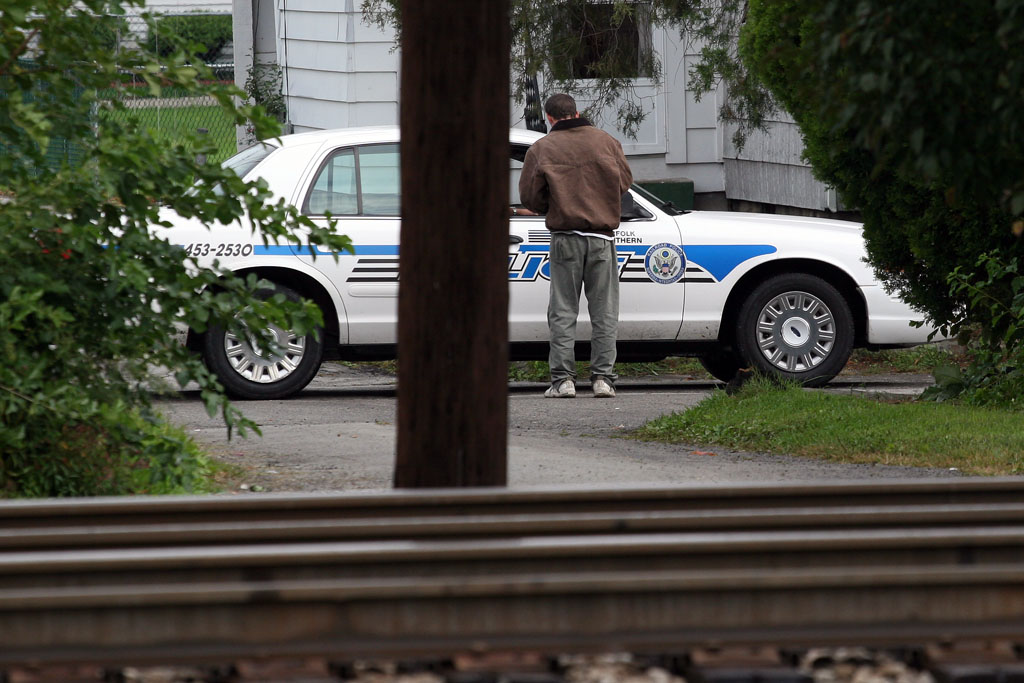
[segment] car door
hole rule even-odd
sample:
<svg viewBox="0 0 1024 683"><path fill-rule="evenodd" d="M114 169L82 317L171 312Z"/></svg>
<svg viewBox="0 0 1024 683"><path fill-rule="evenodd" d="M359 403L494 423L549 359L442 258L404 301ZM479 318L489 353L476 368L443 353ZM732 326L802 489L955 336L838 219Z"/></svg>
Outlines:
<svg viewBox="0 0 1024 683"><path fill-rule="evenodd" d="M620 305L618 338L622 340L675 340L681 328L685 289L683 278L686 263L679 226L672 217L657 209L638 194L638 189L634 186L623 200L622 222L614 234L620 269Z"/></svg>
<svg viewBox="0 0 1024 683"><path fill-rule="evenodd" d="M658 210L644 198L631 191L623 201L623 218L615 237L619 265L620 301L618 336L619 340L675 340L681 325L684 294L682 279L685 264L678 225L671 217ZM509 266L510 296L510 337L512 341L546 341L548 337L546 315L549 286L549 264L550 232L546 229L543 216L513 216L510 221ZM510 162L511 205L519 206L518 181L527 146L512 145ZM589 340L591 329L585 293L581 301L577 333L577 340Z"/></svg>
<svg viewBox="0 0 1024 683"><path fill-rule="evenodd" d="M299 256L337 283L344 307L341 344L397 344L398 263L400 232L400 160L398 143L343 146L326 153L311 176L301 202L303 212L314 221L325 221L328 213L338 221L337 229L351 238L356 254L343 253L336 262L330 255ZM669 340L677 338L683 309L682 254L678 224L633 191L624 202L625 215L616 236L620 281L620 340ZM512 342L547 341L546 315L549 284L548 256L550 237L542 216L510 216L508 265L509 289L509 334ZM518 207L518 173L527 147L512 145L510 155L510 203ZM578 340L588 340L591 330L584 293L577 332Z"/></svg>
<svg viewBox="0 0 1024 683"><path fill-rule="evenodd" d="M315 259L307 253L299 257L329 277L337 285L344 304L340 341L344 344L393 344L397 342L398 261L400 230L400 195L399 148L397 143L343 146L328 151L310 178L301 201L302 212L313 221L326 223L328 213L337 221L335 230L351 238L356 254L345 252L335 261L330 254L317 255Z"/></svg>

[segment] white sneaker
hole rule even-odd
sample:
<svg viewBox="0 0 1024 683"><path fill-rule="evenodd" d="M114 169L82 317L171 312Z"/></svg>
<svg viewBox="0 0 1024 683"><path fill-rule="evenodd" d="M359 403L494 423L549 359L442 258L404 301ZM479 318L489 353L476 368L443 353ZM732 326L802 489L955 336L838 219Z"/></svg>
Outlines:
<svg viewBox="0 0 1024 683"><path fill-rule="evenodd" d="M604 378L602 377L598 377L592 381L592 389L595 398L604 398L615 397L616 393L613 385Z"/></svg>
<svg viewBox="0 0 1024 683"><path fill-rule="evenodd" d="M550 387L545 391L544 396L548 398L574 398L576 395L575 385L572 379L564 379L557 384Z"/></svg>

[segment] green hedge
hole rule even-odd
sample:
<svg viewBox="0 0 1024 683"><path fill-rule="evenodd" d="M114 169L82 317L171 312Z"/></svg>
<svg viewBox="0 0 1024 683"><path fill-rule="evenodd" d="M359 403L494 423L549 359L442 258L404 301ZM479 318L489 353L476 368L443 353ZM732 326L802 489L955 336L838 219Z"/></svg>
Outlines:
<svg viewBox="0 0 1024 683"><path fill-rule="evenodd" d="M130 31L127 19L122 16L110 15L96 16L91 29L99 36L100 42L104 47L114 52L123 40L129 35Z"/></svg>
<svg viewBox="0 0 1024 683"><path fill-rule="evenodd" d="M169 15L158 18L146 39L146 49L165 57L181 47L197 43L204 47L196 54L205 62L210 62L216 58L226 43L232 39L232 16L225 14L211 15L196 14L192 15Z"/></svg>

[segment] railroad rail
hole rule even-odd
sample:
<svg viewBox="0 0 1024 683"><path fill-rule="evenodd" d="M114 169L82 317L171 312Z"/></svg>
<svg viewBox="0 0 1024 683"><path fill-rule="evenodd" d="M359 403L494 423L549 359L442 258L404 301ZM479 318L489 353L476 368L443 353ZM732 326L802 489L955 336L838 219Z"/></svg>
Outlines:
<svg viewBox="0 0 1024 683"><path fill-rule="evenodd" d="M515 490L458 490L366 493L1 502L0 517L0 669L32 662L101 664L222 662L255 657L324 657L339 662L370 658L432 658L468 652L678 652L693 648L767 645L881 645L1024 640L1024 478L817 484Z"/></svg>

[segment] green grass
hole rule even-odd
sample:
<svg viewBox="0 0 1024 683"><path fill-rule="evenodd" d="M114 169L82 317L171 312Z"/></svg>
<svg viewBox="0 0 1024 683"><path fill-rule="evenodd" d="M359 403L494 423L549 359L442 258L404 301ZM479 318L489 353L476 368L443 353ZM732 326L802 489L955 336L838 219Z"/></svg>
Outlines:
<svg viewBox="0 0 1024 683"><path fill-rule="evenodd" d="M646 377L669 375L700 379L710 379L710 375L706 373L696 360L691 358L670 358L658 362L640 363L616 363L616 372L622 377ZM547 361L515 361L508 364L508 382L549 382L549 370ZM397 375L398 361L390 361L372 361L360 362L340 361L344 366L386 374ZM589 364L585 362L577 362L578 377L589 378Z"/></svg>
<svg viewBox="0 0 1024 683"><path fill-rule="evenodd" d="M795 386L778 386L765 380L753 380L732 397L720 390L684 413L675 413L653 420L631 435L642 440L690 444L701 447L720 446L732 449L795 455L838 462L960 469L962 473L978 475L1005 475L1024 474L1024 430L1020 430L1021 412L918 401L890 401L804 390Z"/></svg>
<svg viewBox="0 0 1024 683"><path fill-rule="evenodd" d="M965 474L988 475L1024 474L1024 430L1020 429L1021 412L931 402L885 400L804 390L795 386L782 387L755 379L733 397L719 390L691 409L654 420L630 435L637 439L685 444L705 448L717 446L740 450L797 455L836 462L946 468L956 468ZM930 345L910 349L873 352L857 350L843 374L928 373L941 365L966 363L965 355L946 346ZM617 363L616 370L623 377L679 376L694 379L711 379L694 358L671 358L655 363ZM509 381L548 382L547 362L510 362ZM379 372L397 373L397 363L350 364L355 367L370 365ZM588 377L588 363L580 362L577 368L580 377Z"/></svg>
<svg viewBox="0 0 1024 683"><path fill-rule="evenodd" d="M929 374L937 367L948 364L963 364L967 361L961 354L939 345L927 345L912 348L880 351L855 350L842 374L862 375L900 373L914 373ZM673 357L655 362L631 363L616 363L616 372L623 378L636 378L666 376L675 376L699 380L712 380L711 375L706 372L696 358ZM547 382L549 377L547 363L542 361L530 361L509 363L509 380ZM589 376L589 363L577 362L577 376L585 378Z"/></svg>
<svg viewBox="0 0 1024 683"><path fill-rule="evenodd" d="M235 154L237 146L234 122L219 106L201 105L192 106L138 108L125 111L110 112L105 115L121 118L129 116L136 119L141 125L155 132L158 140L170 144L182 142L186 134L194 134L200 127L208 130L207 135L217 148L217 152L209 158L211 162L220 162Z"/></svg>
<svg viewBox="0 0 1024 683"><path fill-rule="evenodd" d="M620 378L637 378L663 376L681 376L692 379L711 379L710 375L702 368L695 358L678 358L674 357L655 362L631 363L616 363L615 369ZM550 377L548 363L544 361L517 361L509 364L509 381L548 382ZM581 378L589 377L589 362L577 362L577 376Z"/></svg>
<svg viewBox="0 0 1024 683"><path fill-rule="evenodd" d="M183 107L138 109L133 111L137 116L140 123L155 130L169 142L176 142L182 139L184 133L195 133L198 128L204 128L208 130L207 134L219 151L209 159L213 162L220 162L235 154L237 146L235 127L233 122L219 106L187 106Z"/></svg>
<svg viewBox="0 0 1024 683"><path fill-rule="evenodd" d="M866 375L888 373L929 373L936 367L950 363L962 363L964 359L946 348L934 345L913 348L872 352L859 349L852 355L844 374ZM616 372L623 378L636 378L670 376L699 380L712 380L711 376L705 371L696 358L674 357L655 362L631 363L616 363ZM548 364L544 361L517 361L509 363L508 378L510 382L549 382ZM353 368L363 367L387 374L397 374L397 361L384 361L380 362L344 363ZM577 377L589 378L589 363L577 362Z"/></svg>

